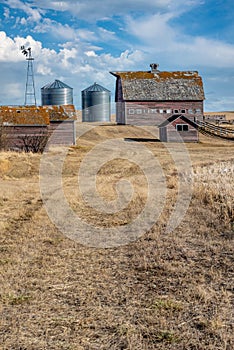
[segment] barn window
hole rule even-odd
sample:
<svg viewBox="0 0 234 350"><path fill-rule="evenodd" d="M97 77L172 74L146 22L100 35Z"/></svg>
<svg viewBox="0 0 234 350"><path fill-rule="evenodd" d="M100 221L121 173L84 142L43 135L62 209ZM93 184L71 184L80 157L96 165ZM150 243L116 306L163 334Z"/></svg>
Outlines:
<svg viewBox="0 0 234 350"><path fill-rule="evenodd" d="M174 113L179 113L179 110L176 110L175 108Z"/></svg>
<svg viewBox="0 0 234 350"><path fill-rule="evenodd" d="M181 113L186 113L186 111L187 110L183 109L182 108Z"/></svg>
<svg viewBox="0 0 234 350"><path fill-rule="evenodd" d="M196 109L196 113L201 113L201 109Z"/></svg>
<svg viewBox="0 0 234 350"><path fill-rule="evenodd" d="M157 109L150 109L150 113L157 113Z"/></svg>
<svg viewBox="0 0 234 350"><path fill-rule="evenodd" d="M189 114L193 114L193 110L191 109L189 109L188 112Z"/></svg>
<svg viewBox="0 0 234 350"><path fill-rule="evenodd" d="M136 113L138 114L142 114L142 109L136 109Z"/></svg>
<svg viewBox="0 0 234 350"><path fill-rule="evenodd" d="M177 124L176 126L176 130L179 131L188 131L188 124Z"/></svg>
<svg viewBox="0 0 234 350"><path fill-rule="evenodd" d="M129 114L134 114L135 110L134 112L134 109L130 109L128 110Z"/></svg>
<svg viewBox="0 0 234 350"><path fill-rule="evenodd" d="M163 113L163 109L159 109L159 113Z"/></svg>
<svg viewBox="0 0 234 350"><path fill-rule="evenodd" d="M168 113L171 113L171 109L167 109L166 112L166 113L170 114Z"/></svg>

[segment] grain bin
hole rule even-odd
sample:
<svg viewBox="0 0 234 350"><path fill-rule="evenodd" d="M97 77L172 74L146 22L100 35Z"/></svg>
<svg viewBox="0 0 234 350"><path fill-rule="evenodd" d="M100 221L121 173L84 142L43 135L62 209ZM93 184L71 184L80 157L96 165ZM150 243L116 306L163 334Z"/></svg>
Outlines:
<svg viewBox="0 0 234 350"><path fill-rule="evenodd" d="M111 95L110 91L98 84L95 83L82 91L82 122L110 122L110 115Z"/></svg>
<svg viewBox="0 0 234 350"><path fill-rule="evenodd" d="M73 89L64 83L59 80L56 80L52 83L50 83L41 88L41 97L42 105L69 105L73 104Z"/></svg>

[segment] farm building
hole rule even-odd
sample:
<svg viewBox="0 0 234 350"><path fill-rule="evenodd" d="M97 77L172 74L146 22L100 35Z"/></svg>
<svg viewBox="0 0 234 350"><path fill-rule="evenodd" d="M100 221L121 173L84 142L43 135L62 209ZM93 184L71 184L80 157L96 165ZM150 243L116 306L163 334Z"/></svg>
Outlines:
<svg viewBox="0 0 234 350"><path fill-rule="evenodd" d="M52 136L50 144L54 145L59 144L71 145L75 144L75 110L73 105L69 106L2 106L0 108L1 147L7 149L34 151L44 144L50 136ZM55 129L58 132L54 133Z"/></svg>
<svg viewBox="0 0 234 350"><path fill-rule="evenodd" d="M150 64L151 70L147 71L109 72L118 79L116 79L116 89L115 93L116 109L116 120L118 124L147 125L159 125L167 118L175 114L179 115L182 114L191 120L202 119L203 113L204 92L202 79L199 75L197 71L175 71L171 72L165 71L158 71L158 64Z"/></svg>
<svg viewBox="0 0 234 350"><path fill-rule="evenodd" d="M160 141L165 142L198 142L199 138L198 129L198 125L184 115L180 115L174 114L176 115L171 116L165 120L162 124L159 125L159 133Z"/></svg>

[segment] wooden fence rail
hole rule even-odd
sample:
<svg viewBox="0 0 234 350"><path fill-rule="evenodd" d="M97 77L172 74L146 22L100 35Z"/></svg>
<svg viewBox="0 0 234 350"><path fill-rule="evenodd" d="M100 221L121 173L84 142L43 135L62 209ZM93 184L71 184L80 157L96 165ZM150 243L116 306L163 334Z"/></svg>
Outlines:
<svg viewBox="0 0 234 350"><path fill-rule="evenodd" d="M208 122L200 121L197 120L196 123L197 126L199 131L207 135L223 138L225 139L234 141L234 130L218 126L215 125Z"/></svg>

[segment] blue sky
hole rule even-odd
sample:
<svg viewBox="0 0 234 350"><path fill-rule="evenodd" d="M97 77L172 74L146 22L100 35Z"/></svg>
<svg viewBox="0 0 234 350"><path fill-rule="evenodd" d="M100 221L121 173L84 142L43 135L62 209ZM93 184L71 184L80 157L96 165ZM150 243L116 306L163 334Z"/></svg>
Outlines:
<svg viewBox="0 0 234 350"><path fill-rule="evenodd" d="M205 105L205 111L215 111L234 110L234 11L233 0L147 0L94 0L69 0L65 1L47 0L22 1L18 0L0 0L0 65L1 81L0 104L23 104L26 79L26 61L20 50L21 45L30 46L35 59L34 66L37 102L41 103L40 88L46 84L58 79L74 88L74 103L78 109L81 104L81 91L90 85L95 81L112 91L112 102L114 99L115 78L108 71L135 70L149 70L149 64L153 62L159 63L159 70L197 70L203 77L206 98Z"/></svg>

